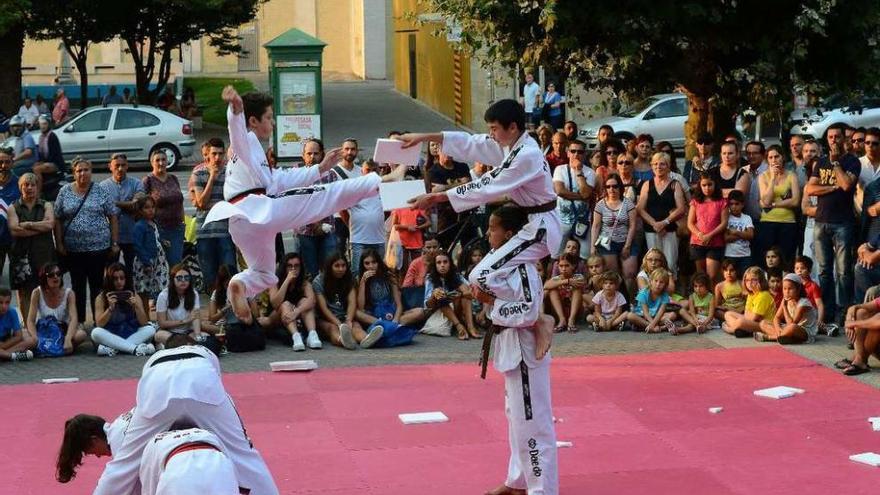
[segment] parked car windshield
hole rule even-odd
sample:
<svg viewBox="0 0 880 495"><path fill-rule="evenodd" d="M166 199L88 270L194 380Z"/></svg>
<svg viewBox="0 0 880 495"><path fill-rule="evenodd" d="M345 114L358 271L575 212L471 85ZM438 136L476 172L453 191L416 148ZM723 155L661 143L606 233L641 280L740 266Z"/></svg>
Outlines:
<svg viewBox="0 0 880 495"><path fill-rule="evenodd" d="M649 107L653 105L659 101L659 98L655 97L651 97L640 101L622 110L618 115L622 117L634 117Z"/></svg>

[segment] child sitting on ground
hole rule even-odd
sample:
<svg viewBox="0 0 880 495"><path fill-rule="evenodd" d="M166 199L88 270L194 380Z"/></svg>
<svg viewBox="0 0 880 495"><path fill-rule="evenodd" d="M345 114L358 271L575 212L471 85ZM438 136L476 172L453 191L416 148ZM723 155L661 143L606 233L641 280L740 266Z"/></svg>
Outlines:
<svg viewBox="0 0 880 495"><path fill-rule="evenodd" d="M592 301L594 309L594 313L587 316L587 322L591 324L594 331L610 331L615 329L622 330L627 316L623 309L627 305L626 300L622 293L618 290L622 279L618 273L611 271L607 271L600 275L602 290L596 293Z"/></svg>
<svg viewBox="0 0 880 495"><path fill-rule="evenodd" d="M716 308L714 296L710 290L711 280L707 273L700 273L694 275L692 282L693 291L688 300L687 307L680 310L680 315L688 324L678 329L676 333L688 333L695 330L696 332L701 334L717 326L717 322L714 318Z"/></svg>
<svg viewBox="0 0 880 495"><path fill-rule="evenodd" d="M772 296L768 290L768 283L764 271L756 265L746 270L743 279L743 284L748 295L746 299L744 314L728 310L724 315L725 323L722 327L726 332L734 335L738 338L748 337L753 333L761 330L760 323L764 321L772 321L776 313L776 308Z"/></svg>
<svg viewBox="0 0 880 495"><path fill-rule="evenodd" d="M553 277L544 284L544 288L550 299L552 307L557 318L557 323L554 329L556 333L564 331L576 332L576 319L582 304L581 300L586 284L584 276L574 272L578 259L574 254L564 253L557 262L559 275Z"/></svg>
<svg viewBox="0 0 880 495"><path fill-rule="evenodd" d="M822 297L822 291L818 284L811 278L811 275L814 264L812 258L805 256L798 256L795 258L794 271L802 280L805 296L811 301L817 310L818 318L819 331L833 337L838 333L839 329L838 325L833 323L824 324L825 312L825 308Z"/></svg>
<svg viewBox="0 0 880 495"><path fill-rule="evenodd" d="M777 308L782 304L783 299L782 282L784 275L783 270L778 267L774 267L767 270L768 286L768 290L774 299L774 303Z"/></svg>
<svg viewBox="0 0 880 495"><path fill-rule="evenodd" d="M638 329L644 329L646 333L658 333L665 329L674 333L675 329L673 321L677 316L675 312L667 311L667 305L671 302L667 289L672 274L664 268L659 268L651 272L649 287L642 288L637 295L631 311L627 315L627 320Z"/></svg>
<svg viewBox="0 0 880 495"><path fill-rule="evenodd" d="M560 255L568 253L575 255L578 260L575 270L576 274L586 275L587 271L587 268L584 262L579 257L581 242L577 239L571 238L566 241L563 251ZM559 275L558 262L558 258L552 262L551 276L555 276Z"/></svg>
<svg viewBox="0 0 880 495"><path fill-rule="evenodd" d="M772 321L764 320L760 322L760 331L753 333L756 341L776 341L781 344L798 344L806 342L813 342L818 330L816 309L805 295L800 277L792 272L784 276L782 287L782 291L784 295L784 302L779 307Z"/></svg>
<svg viewBox="0 0 880 495"><path fill-rule="evenodd" d="M735 261L725 259L722 263L722 272L724 279L715 286L715 300L716 306L715 317L722 322L725 319L724 314L728 311L733 311L739 313L745 312L745 294L741 283L738 278L738 272Z"/></svg>
<svg viewBox="0 0 880 495"><path fill-rule="evenodd" d="M11 306L12 292L6 288L0 288L0 360L17 361L28 361L33 359L33 353L30 349L36 345L36 341L27 332L23 332L20 316L17 309Z"/></svg>
<svg viewBox="0 0 880 495"><path fill-rule="evenodd" d="M584 308L584 314L593 314L593 305L592 298L602 290L602 274L606 271L605 260L601 255L591 255L587 261L587 272L585 275L586 284L583 293L582 301Z"/></svg>
<svg viewBox="0 0 880 495"><path fill-rule="evenodd" d="M646 252L641 266L641 270L637 275L637 283L639 290L649 287L650 283L650 274L658 268L662 268L668 271L668 262L664 253L659 248L651 248ZM671 294L675 292L674 280L671 279L667 287L667 292Z"/></svg>

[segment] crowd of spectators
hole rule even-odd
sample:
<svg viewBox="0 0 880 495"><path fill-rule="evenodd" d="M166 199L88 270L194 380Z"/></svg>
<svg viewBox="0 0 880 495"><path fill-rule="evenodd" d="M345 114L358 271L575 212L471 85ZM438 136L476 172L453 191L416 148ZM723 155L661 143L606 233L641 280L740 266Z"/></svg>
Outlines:
<svg viewBox="0 0 880 495"><path fill-rule="evenodd" d="M447 205L426 212L407 208L384 213L378 197L294 231L295 253L278 252L278 287L252 298L253 324L239 322L226 301L226 285L241 263L225 222L203 223L209 209L221 199L228 151L222 138L208 140L183 192L163 153L150 156L151 172L139 178L129 176L126 155L112 155L109 179L94 184L91 163L78 158L71 163L72 183L52 182L64 165L49 123L34 118L44 131L39 143L22 143L32 154L0 149L0 197L8 204L7 220L0 227L0 254L10 257L10 286L17 291L22 324L15 331L4 291L0 293L1 330L0 359L27 359L34 354L64 355L90 337L99 355L150 354L170 336L180 332L234 351L262 349L266 338L278 338L297 351L322 348L324 341L348 349L405 345L419 333L469 339L481 336L491 323L464 280L487 251L485 239L489 214L506 200L457 213ZM696 141L696 156L680 162L672 145L644 134L624 143L608 125L600 129L594 152L579 138L575 122L562 122L556 104L565 101L549 84L545 94L527 77L523 102L553 179L564 238L556 253L538 267L545 280L545 311L556 319L556 331L575 332L584 323L595 331L634 330L675 334L723 330L737 337L791 344L813 342L820 333L834 336L846 327L854 357L837 363L848 375L867 372L867 355L878 352L876 339L866 338L875 309L860 306L880 279L880 129L829 128L824 142L793 135L787 147L703 135ZM477 180L492 168L482 163L461 163L434 144L406 175L436 192ZM358 141L345 139L340 163L320 180L325 183L391 170L388 165L360 159ZM319 139L303 142L303 167L321 162L326 147ZM195 208L191 236L186 234L185 201ZM63 287L62 272L70 273L71 287ZM200 293L210 302L202 309Z"/></svg>

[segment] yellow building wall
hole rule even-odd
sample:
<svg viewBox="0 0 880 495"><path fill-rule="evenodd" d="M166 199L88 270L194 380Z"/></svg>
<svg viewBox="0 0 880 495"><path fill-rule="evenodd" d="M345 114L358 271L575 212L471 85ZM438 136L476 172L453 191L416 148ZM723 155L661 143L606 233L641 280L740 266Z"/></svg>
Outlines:
<svg viewBox="0 0 880 495"><path fill-rule="evenodd" d="M352 3L361 3L353 0L320 0L317 12L317 37L327 44L323 53L323 73L330 79L352 76L358 73L353 63L355 56L354 24L361 16L355 19ZM359 45L363 44L363 32L361 28L360 32ZM363 74L362 63L359 73Z"/></svg>
<svg viewBox="0 0 880 495"><path fill-rule="evenodd" d="M410 95L409 36L415 33L416 59L416 87L417 99L455 121L457 104L455 96L456 81L455 62L456 51L454 45L446 41L445 33L438 36L432 34L441 24L431 22L419 25L408 18L413 13L417 16L425 13L417 0L393 0L394 27L393 42L394 66L394 83L397 90ZM472 119L471 112L471 60L467 55L459 54L460 97L458 101L460 122L469 126Z"/></svg>

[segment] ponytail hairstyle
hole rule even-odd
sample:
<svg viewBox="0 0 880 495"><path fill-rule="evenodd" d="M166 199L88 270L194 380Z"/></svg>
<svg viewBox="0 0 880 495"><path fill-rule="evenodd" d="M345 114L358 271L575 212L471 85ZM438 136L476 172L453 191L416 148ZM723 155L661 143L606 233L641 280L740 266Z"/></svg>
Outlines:
<svg viewBox="0 0 880 495"><path fill-rule="evenodd" d="M76 477L76 469L82 464L82 459L85 452L91 445L94 438L106 441L106 434L103 428L106 423L104 419L98 416L79 414L66 421L62 443L58 456L56 467L56 480L62 483L66 483Z"/></svg>

